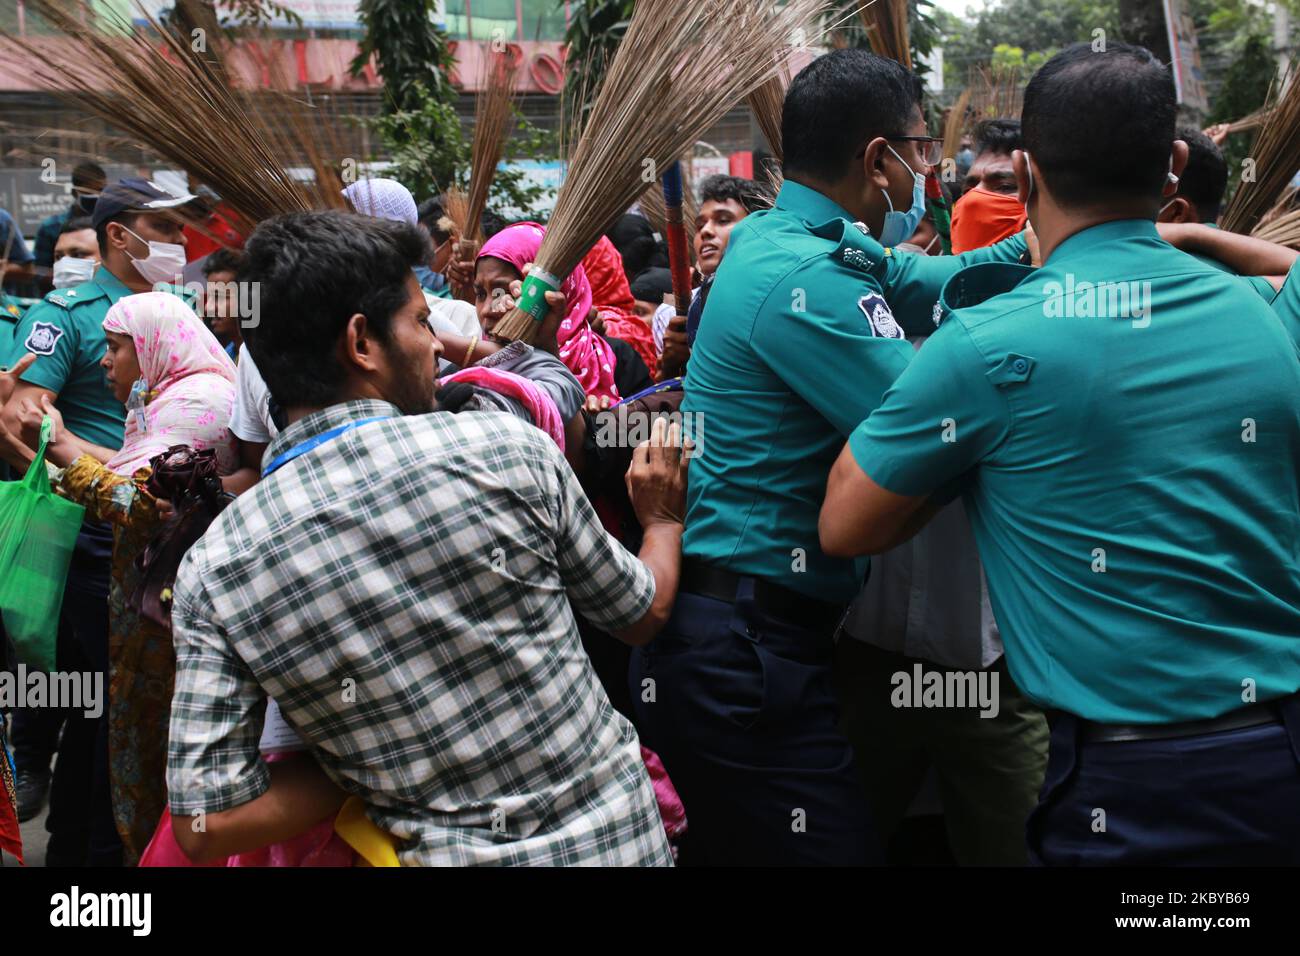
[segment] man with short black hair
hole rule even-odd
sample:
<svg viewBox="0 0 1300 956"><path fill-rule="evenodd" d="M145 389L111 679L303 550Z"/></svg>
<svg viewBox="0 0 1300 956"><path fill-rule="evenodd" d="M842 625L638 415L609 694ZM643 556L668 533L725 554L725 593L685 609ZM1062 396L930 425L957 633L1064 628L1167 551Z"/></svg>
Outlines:
<svg viewBox="0 0 1300 956"><path fill-rule="evenodd" d="M677 376L686 365L715 273L724 255L732 227L751 213L771 206L771 199L754 181L724 174L716 174L706 178L700 185L700 206L695 218L693 239L696 267L702 278L702 284L695 290L686 317L675 317L675 310L666 307L658 310L650 323L657 347L661 352L661 377Z"/></svg>
<svg viewBox="0 0 1300 956"><path fill-rule="evenodd" d="M580 644L574 610L630 645L647 642L666 617L676 592L685 476L680 443L663 429L637 450L627 481L646 534L638 559L604 530L554 440L511 414L432 412L440 343L427 324L428 308L411 268L428 256L427 238L415 226L334 211L280 216L262 223L248 240L240 280L260 283L264 315L245 341L287 423L264 454L261 482L237 499L187 554L177 575L173 618L178 667L169 742L169 802L178 843L200 861L283 840L337 811L347 791L363 798L370 819L394 837L402 864L671 865L671 857L635 731L610 705ZM266 696L273 698L316 760L266 764L257 752ZM563 314L563 295L547 293L553 323ZM198 811L206 813L203 833L189 826Z"/></svg>
<svg viewBox="0 0 1300 956"><path fill-rule="evenodd" d="M1027 696L1054 712L1044 790L1027 826L1030 861L1051 864L1300 864L1300 564L1300 481L1300 362L1282 323L1245 284L1187 256L1160 239L1153 220L1185 167L1188 145L1175 137L1176 102L1170 71L1146 50L1112 41L1104 54L1078 43L1050 59L1027 84L1023 107L1024 150L1014 154L1020 199L1026 204L1045 260L1036 274L1012 265L962 271L944 287L939 327L879 407L853 433L831 472L820 520L821 545L832 555L875 554L910 538L954 493L964 493L1011 673Z"/></svg>
<svg viewBox="0 0 1300 956"><path fill-rule="evenodd" d="M1177 137L1188 145L1188 160L1180 176L1176 193L1163 204L1157 217L1158 222L1216 224L1228 182L1228 168L1222 152L1209 137L1195 127L1184 126L1177 129Z"/></svg>
<svg viewBox="0 0 1300 956"><path fill-rule="evenodd" d="M683 417L700 435L689 487L682 593L666 630L632 662L634 696L649 745L661 755L688 809L693 837L689 852L700 862L729 864L866 863L881 853L847 742L839 729L830 673L834 626L861 583L865 566L824 555L816 540L817 507L829 468L844 438L873 409L912 356L903 331L927 331L942 280L970 261L1016 260L1026 249L1019 238L965 257L929 257L892 250L911 236L924 210L924 170L939 160L940 141L925 134L919 79L898 64L865 51L847 48L817 58L791 81L783 108L784 182L773 208L752 212L732 228L699 329L686 379ZM642 696L646 680L654 681L654 702Z"/></svg>
<svg viewBox="0 0 1300 956"><path fill-rule="evenodd" d="M225 348L232 361L237 361L240 347L243 342L237 276L243 257L241 251L219 248L205 257L202 266L205 283L203 305L203 313L213 333Z"/></svg>
<svg viewBox="0 0 1300 956"><path fill-rule="evenodd" d="M452 222L438 198L429 198L419 205L417 210L419 223L428 233L431 239L432 251L428 261L417 266L414 271L424 290L442 298L452 298L452 292L445 273L455 251L452 245L457 228L464 230L464 225Z"/></svg>
<svg viewBox="0 0 1300 956"><path fill-rule="evenodd" d="M100 261L100 256L92 219L88 216L69 218L60 232L54 247L54 264L52 270L53 284L56 289L65 289L91 279Z"/></svg>
<svg viewBox="0 0 1300 956"><path fill-rule="evenodd" d="M1020 121L1011 119L994 119L981 122L975 130L976 155L964 179L964 191L953 207L951 226L952 251L956 254L991 245L1023 230L1027 218L1024 207L1016 197L1016 181L1011 159L1013 151L1020 148L1021 130Z"/></svg>

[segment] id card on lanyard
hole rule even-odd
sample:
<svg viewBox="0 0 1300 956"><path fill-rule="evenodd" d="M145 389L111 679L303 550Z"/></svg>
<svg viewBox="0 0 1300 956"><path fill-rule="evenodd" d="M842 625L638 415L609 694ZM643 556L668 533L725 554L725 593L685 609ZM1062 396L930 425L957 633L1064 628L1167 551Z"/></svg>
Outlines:
<svg viewBox="0 0 1300 956"><path fill-rule="evenodd" d="M261 477L264 479L289 462L300 456L353 429L372 422L385 420L392 416L375 416L349 422L323 432L288 449L276 457L263 469Z"/></svg>

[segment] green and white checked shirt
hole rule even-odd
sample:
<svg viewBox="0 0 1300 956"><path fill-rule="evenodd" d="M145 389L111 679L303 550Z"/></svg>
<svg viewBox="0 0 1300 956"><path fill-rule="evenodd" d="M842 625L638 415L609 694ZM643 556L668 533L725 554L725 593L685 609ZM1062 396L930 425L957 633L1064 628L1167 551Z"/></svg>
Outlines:
<svg viewBox="0 0 1300 956"><path fill-rule="evenodd" d="M252 800L270 785L258 748L266 697L274 698L332 779L366 801L371 819L398 839L402 865L536 864L671 865L671 857L633 727L611 707L580 643L571 605L606 631L626 627L644 615L655 593L652 573L603 530L563 456L544 432L509 415L488 412L401 417L397 408L375 400L332 406L289 426L267 449L266 460L351 419L393 416L354 428L290 461L233 503L185 557L176 582L173 617L177 666L169 745L169 799L172 813L217 812Z"/></svg>

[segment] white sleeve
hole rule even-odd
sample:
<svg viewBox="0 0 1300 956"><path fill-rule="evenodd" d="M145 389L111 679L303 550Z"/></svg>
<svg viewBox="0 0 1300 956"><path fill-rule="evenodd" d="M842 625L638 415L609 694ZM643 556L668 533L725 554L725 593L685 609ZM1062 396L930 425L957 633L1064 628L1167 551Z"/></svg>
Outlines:
<svg viewBox="0 0 1300 956"><path fill-rule="evenodd" d="M426 293L426 301L430 308L430 323L436 332L447 332L467 338L482 334L476 310L473 304L460 300L434 297Z"/></svg>
<svg viewBox="0 0 1300 956"><path fill-rule="evenodd" d="M662 304L657 307L652 319L652 332L656 351L662 353L663 347L664 335L671 319L677 315L674 305Z"/></svg>
<svg viewBox="0 0 1300 956"><path fill-rule="evenodd" d="M229 427L232 433L243 442L267 444L279 433L271 419L269 408L269 391L259 373L246 344L242 344L238 355L236 400Z"/></svg>

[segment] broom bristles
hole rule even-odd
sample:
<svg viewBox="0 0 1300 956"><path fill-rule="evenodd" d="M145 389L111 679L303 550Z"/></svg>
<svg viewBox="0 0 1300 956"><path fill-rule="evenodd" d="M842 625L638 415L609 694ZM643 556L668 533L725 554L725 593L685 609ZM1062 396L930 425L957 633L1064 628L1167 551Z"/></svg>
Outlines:
<svg viewBox="0 0 1300 956"><path fill-rule="evenodd" d="M518 76L518 66L510 62L508 54L487 52L484 62L484 73L476 103L475 129L472 142L470 179L465 218L461 223L464 238L473 242L480 238L482 215L486 207L489 191L504 153L510 121L514 114L514 99Z"/></svg>
<svg viewBox="0 0 1300 956"><path fill-rule="evenodd" d="M945 119L943 131L943 158L949 160L954 159L960 147L961 138L967 122L967 113L971 98L971 89L968 87L962 91Z"/></svg>
<svg viewBox="0 0 1300 956"><path fill-rule="evenodd" d="M785 94L789 84L788 72L782 71L769 78L753 90L746 99L773 156L779 161L783 160L782 143L782 117Z"/></svg>
<svg viewBox="0 0 1300 956"><path fill-rule="evenodd" d="M318 112L281 93L242 96L231 90L218 48L226 41L216 36L207 37L208 54L194 52L189 36L181 37L144 12L144 27L138 27L111 13L106 14L113 36L49 0L35 0L35 10L70 42L60 45L58 58L51 61L49 49L36 50L26 40L5 34L5 46L23 52L35 65L33 73L42 86L74 101L218 192L240 227L245 228L275 214L319 208L348 208L340 190L339 154L329 158L319 145L323 135ZM285 166L302 158L315 175L315 183L301 182ZM161 39L164 55L156 48Z"/></svg>
<svg viewBox="0 0 1300 956"><path fill-rule="evenodd" d="M1250 234L1284 191L1295 174L1296 158L1300 153L1300 78L1294 77L1280 100L1262 122L1249 155L1254 161L1255 177L1251 180L1243 179L1238 185L1222 217L1222 228L1234 232Z"/></svg>
<svg viewBox="0 0 1300 956"><path fill-rule="evenodd" d="M600 231L652 184L665 168L731 108L781 68L776 53L785 47L797 27L810 23L830 5L824 0L793 0L771 11L751 0L700 0L687 6L676 0L640 0L600 89L574 153L567 178L559 190L553 215L537 256L536 267L558 278L569 274L600 235ZM532 338L539 323L518 307L505 317L494 332L500 339Z"/></svg>
<svg viewBox="0 0 1300 956"><path fill-rule="evenodd" d="M910 50L908 16L908 0L861 0L858 13L866 31L871 48L875 54L894 60L909 69L913 68Z"/></svg>
<svg viewBox="0 0 1300 956"><path fill-rule="evenodd" d="M1272 112L1271 108L1266 107L1256 111L1228 125L1227 132L1233 134L1257 128L1267 122Z"/></svg>
<svg viewBox="0 0 1300 956"><path fill-rule="evenodd" d="M1296 206L1298 191L1296 187L1288 186L1271 209L1261 217L1260 222L1250 234L1254 237L1300 249L1297 245L1300 240L1300 210Z"/></svg>
<svg viewBox="0 0 1300 956"><path fill-rule="evenodd" d="M444 209L449 219L456 225L462 239L468 238L468 219L469 197L465 190L455 187L446 190L444 194Z"/></svg>

